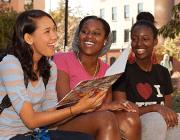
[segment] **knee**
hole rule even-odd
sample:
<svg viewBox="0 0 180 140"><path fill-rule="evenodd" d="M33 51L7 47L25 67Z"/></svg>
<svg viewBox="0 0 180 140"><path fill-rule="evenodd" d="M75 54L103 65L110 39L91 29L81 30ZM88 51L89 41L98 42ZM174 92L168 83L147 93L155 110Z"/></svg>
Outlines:
<svg viewBox="0 0 180 140"><path fill-rule="evenodd" d="M101 111L103 112L99 112L97 118L98 116L98 121L101 125L101 126L111 129L109 128L113 127L118 124L117 121L115 114L111 112L107 111Z"/></svg>
<svg viewBox="0 0 180 140"><path fill-rule="evenodd" d="M134 127L140 127L141 126L141 122L140 119L139 114L135 113L127 113L127 117L126 120L129 125L129 126Z"/></svg>
<svg viewBox="0 0 180 140"><path fill-rule="evenodd" d="M139 128L141 127L141 123L140 119L139 114L135 113L131 112L133 113L129 112L124 112L119 116L118 117L119 123L121 126L124 125L131 128L136 128L134 129Z"/></svg>

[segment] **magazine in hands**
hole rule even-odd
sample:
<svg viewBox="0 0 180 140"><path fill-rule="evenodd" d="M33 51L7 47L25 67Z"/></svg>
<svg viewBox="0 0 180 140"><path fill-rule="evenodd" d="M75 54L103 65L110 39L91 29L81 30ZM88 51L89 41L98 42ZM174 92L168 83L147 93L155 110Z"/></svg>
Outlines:
<svg viewBox="0 0 180 140"><path fill-rule="evenodd" d="M77 85L77 86L68 93L66 95L62 100L60 100L56 106L58 108L62 108L73 105L74 104L78 102L80 98L81 98L86 94L92 94L96 93L101 90L105 91L109 89L109 88L121 75L124 72L130 49L130 47L127 47L121 54L117 59L107 70L104 77L90 80L83 81L78 84Z"/></svg>

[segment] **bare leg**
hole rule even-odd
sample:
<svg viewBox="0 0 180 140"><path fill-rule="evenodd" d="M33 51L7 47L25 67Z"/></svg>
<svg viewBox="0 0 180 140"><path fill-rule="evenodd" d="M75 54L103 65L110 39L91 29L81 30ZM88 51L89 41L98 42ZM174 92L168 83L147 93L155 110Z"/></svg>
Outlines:
<svg viewBox="0 0 180 140"><path fill-rule="evenodd" d="M133 140L140 140L141 138L141 127L140 118L138 114L136 113L132 113L128 112L118 111L119 112L115 112L117 119L119 123L119 126L122 137L122 139Z"/></svg>
<svg viewBox="0 0 180 140"><path fill-rule="evenodd" d="M119 140L120 138L120 136L118 124L116 118L116 116L112 113L108 111L100 111L98 112L94 112L81 115L71 120L64 124L59 126L59 130L73 131L77 131L87 133L93 135L96 139L97 140Z"/></svg>

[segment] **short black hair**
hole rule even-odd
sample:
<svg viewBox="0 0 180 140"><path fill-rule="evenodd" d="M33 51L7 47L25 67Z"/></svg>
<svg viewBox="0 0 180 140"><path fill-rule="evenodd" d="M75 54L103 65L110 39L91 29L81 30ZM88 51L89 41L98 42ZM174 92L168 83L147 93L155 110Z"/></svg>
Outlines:
<svg viewBox="0 0 180 140"><path fill-rule="evenodd" d="M81 29L84 24L85 22L86 24L86 21L90 20L88 19L93 19L99 21L103 24L105 32L105 37L109 37L108 36L110 32L111 31L110 26L107 21L102 18L92 15L91 16L87 16L83 18L80 22L79 27L79 31L81 31Z"/></svg>
<svg viewBox="0 0 180 140"><path fill-rule="evenodd" d="M133 31L135 27L141 25L139 26L143 25L147 27L151 28L151 29L153 33L154 38L157 38L158 33L158 29L155 27L154 22L155 24L154 16L149 12L142 12L137 15L137 19L136 23L132 26L131 31L132 32Z"/></svg>

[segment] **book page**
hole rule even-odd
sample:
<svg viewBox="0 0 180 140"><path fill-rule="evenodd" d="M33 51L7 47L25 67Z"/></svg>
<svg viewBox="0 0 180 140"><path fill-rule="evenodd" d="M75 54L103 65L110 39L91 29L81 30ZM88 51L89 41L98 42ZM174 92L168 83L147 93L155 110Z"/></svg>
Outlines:
<svg viewBox="0 0 180 140"><path fill-rule="evenodd" d="M67 94L66 95L57 105L58 108L61 108L69 106L74 104L78 102L84 95L89 94L93 94L97 93L102 90L105 91L107 91L112 84L120 77L123 72L124 72L127 60L129 54L130 48L128 47L123 51L119 57L108 69L104 77L91 80L88 80L80 82L79 84Z"/></svg>
<svg viewBox="0 0 180 140"><path fill-rule="evenodd" d="M116 60L108 69L105 74L105 76L113 75L119 73L121 73L125 71L126 64L130 51L130 47L128 44L128 46L120 55Z"/></svg>
<svg viewBox="0 0 180 140"><path fill-rule="evenodd" d="M82 98L84 95L89 94L94 95L92 94L99 93L97 92L104 90L102 91L107 91L112 84L119 78L121 74L114 74L116 75L106 76L101 78L90 80L85 81L81 82L72 90L57 104L57 107L63 107L63 106L65 107L71 105L72 105L78 102L80 98Z"/></svg>

